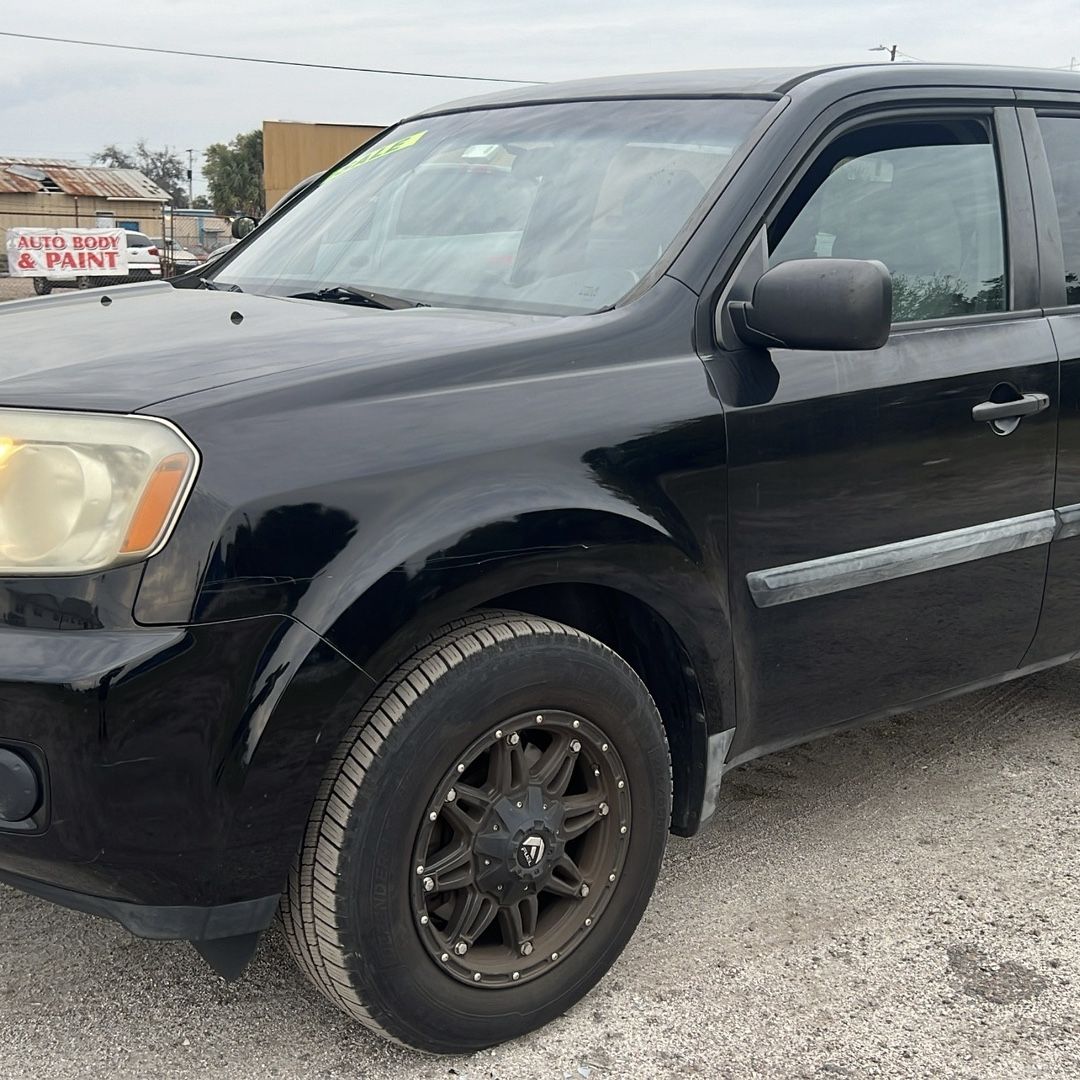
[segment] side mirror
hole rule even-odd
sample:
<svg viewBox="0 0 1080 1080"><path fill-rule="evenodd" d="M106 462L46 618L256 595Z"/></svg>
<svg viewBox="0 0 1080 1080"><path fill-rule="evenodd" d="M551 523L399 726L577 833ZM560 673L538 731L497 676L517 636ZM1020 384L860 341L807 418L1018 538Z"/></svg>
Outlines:
<svg viewBox="0 0 1080 1080"><path fill-rule="evenodd" d="M809 259L784 262L766 271L755 284L752 301L731 301L727 307L735 332L742 341L751 346L825 350L869 350L881 348L890 336L892 312L892 280L888 269L881 262L843 259Z"/></svg>
<svg viewBox="0 0 1080 1080"><path fill-rule="evenodd" d="M258 222L253 218L249 216L241 216L233 219L231 225L231 233L234 239L240 240L251 234L257 226Z"/></svg>

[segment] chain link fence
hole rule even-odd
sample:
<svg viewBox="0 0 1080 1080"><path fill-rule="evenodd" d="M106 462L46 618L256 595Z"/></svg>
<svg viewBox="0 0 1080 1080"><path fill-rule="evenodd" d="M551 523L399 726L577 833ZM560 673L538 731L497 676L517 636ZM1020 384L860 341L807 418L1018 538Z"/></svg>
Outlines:
<svg viewBox="0 0 1080 1080"><path fill-rule="evenodd" d="M186 211L177 211L167 216L168 237L177 247L183 249L201 259L205 258L218 248L231 240L231 221L227 218L206 212Z"/></svg>

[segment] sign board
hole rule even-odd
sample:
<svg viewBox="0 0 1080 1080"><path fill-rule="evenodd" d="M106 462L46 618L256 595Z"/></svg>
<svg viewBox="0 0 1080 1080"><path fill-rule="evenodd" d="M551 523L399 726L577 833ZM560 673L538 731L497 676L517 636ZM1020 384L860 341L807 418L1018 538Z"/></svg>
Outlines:
<svg viewBox="0 0 1080 1080"><path fill-rule="evenodd" d="M123 229L84 229L14 228L8 230L6 244L9 273L14 276L61 278L90 277L120 277L128 275L128 250Z"/></svg>

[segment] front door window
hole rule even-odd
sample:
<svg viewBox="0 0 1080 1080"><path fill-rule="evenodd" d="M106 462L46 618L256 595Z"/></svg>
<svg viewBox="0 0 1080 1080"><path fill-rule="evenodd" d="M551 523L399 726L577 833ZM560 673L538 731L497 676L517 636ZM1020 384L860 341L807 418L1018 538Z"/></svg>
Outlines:
<svg viewBox="0 0 1080 1080"><path fill-rule="evenodd" d="M838 139L816 161L770 229L771 263L810 258L846 258L879 260L887 266L893 277L895 323L1003 311L1006 306L1004 232L999 178L990 131L980 120L945 120L889 123L858 129Z"/></svg>

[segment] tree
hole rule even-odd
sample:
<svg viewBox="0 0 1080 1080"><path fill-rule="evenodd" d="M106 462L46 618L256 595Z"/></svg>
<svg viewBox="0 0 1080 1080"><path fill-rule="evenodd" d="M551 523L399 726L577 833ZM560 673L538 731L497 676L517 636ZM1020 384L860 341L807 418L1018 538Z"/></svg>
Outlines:
<svg viewBox="0 0 1080 1080"><path fill-rule="evenodd" d="M199 194L194 197L191 205L193 209L208 210L212 210L212 204L206 195Z"/></svg>
<svg viewBox="0 0 1080 1080"><path fill-rule="evenodd" d="M114 168L137 169L169 194L172 206L187 207L187 168L181 158L167 147L157 150L151 149L144 138L140 138L130 152L115 144L110 144L92 156L92 160Z"/></svg>
<svg viewBox="0 0 1080 1080"><path fill-rule="evenodd" d="M262 130L237 134L229 143L215 143L205 150L205 165L203 172L209 188L211 201L216 212L225 216L246 215L258 219L263 215L265 204L263 184L263 169Z"/></svg>

